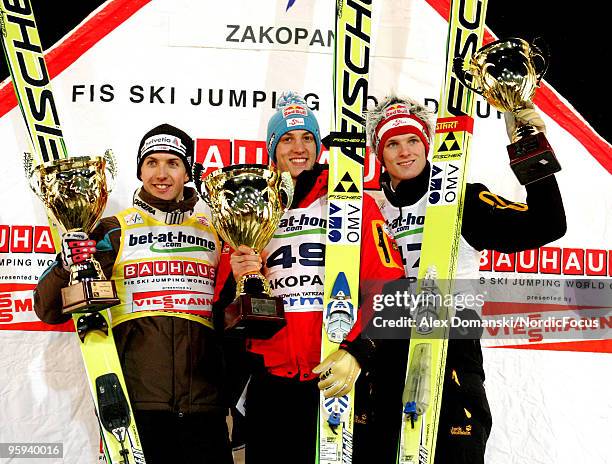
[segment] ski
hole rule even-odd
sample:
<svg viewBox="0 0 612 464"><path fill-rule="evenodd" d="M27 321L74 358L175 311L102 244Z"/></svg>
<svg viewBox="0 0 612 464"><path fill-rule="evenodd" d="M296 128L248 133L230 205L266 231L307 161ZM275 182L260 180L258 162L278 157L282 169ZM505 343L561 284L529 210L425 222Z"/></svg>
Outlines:
<svg viewBox="0 0 612 464"><path fill-rule="evenodd" d="M336 5L334 58L333 69L333 90L334 102L330 135L322 141L329 149L329 165L327 227L327 235L325 257L323 319L321 350L322 360L335 351L354 325L357 319L363 190L363 173L366 142L363 113L366 106L369 68L369 55L372 0L337 0ZM352 462L354 396L351 392L343 397L325 399L321 392L320 401L317 452L317 462L328 464Z"/></svg>
<svg viewBox="0 0 612 464"><path fill-rule="evenodd" d="M61 130L56 106L33 12L29 0L18 2L0 0L0 24L2 31L2 45L17 99L30 139L36 159L30 159L34 165L68 158L68 153ZM110 325L110 310L105 310L97 313L73 315L73 318L101 431L102 439L108 464L144 464L145 462L126 388ZM51 227L54 237L54 243L59 243L56 227ZM28 172L36 166L27 166Z"/></svg>
<svg viewBox="0 0 612 464"><path fill-rule="evenodd" d="M452 284L456 271L468 163L469 147L472 135L475 95L459 82L452 70L455 57L465 59L477 50L482 43L487 0L451 0L446 56L446 70L442 87L434 140L434 151L431 163L431 173L418 275L418 291L424 296L437 294L443 296L452 294ZM403 414L398 451L398 464L430 464L434 462L446 361L449 327L433 327L432 320L446 321L450 315L450 308L444 305L449 299L421 298L425 303L416 309L415 327L411 329L411 335L405 385L403 396ZM441 300L443 306L437 306L431 302Z"/></svg>

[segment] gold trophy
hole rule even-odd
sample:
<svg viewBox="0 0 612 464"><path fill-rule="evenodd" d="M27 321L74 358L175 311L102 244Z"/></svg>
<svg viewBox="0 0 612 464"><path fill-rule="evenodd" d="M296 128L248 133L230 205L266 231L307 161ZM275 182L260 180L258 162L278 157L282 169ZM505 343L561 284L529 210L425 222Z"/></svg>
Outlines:
<svg viewBox="0 0 612 464"><path fill-rule="evenodd" d="M454 63L454 71L459 80L467 87L484 97L489 103L500 111L516 113L525 108L532 99L536 89L548 67L548 59L537 46L519 38L510 38L490 43L478 50L471 58L465 70L463 57L456 57ZM562 170L544 134L536 131L532 125L518 125L512 136L512 143L507 147L510 159L510 165L522 186Z"/></svg>
<svg viewBox="0 0 612 464"><path fill-rule="evenodd" d="M65 158L34 166L31 154L25 153L24 168L32 190L43 202L57 224L67 232L81 232L90 233L101 216L105 208L109 191L106 180L106 169L114 180L116 174L116 163L112 153L109 149L104 156L86 156ZM106 279L98 261L92 256L83 262L71 265L69 285L61 290L64 314L95 312L119 304L114 281Z"/></svg>
<svg viewBox="0 0 612 464"><path fill-rule="evenodd" d="M218 234L235 250L241 245L245 245L260 253L271 240L286 209L290 205L293 195L293 183L288 172L280 173L270 169L265 165L245 164L226 167L215 171L202 180L201 176L203 168L201 164L195 163L193 177L198 191L203 200L211 207L213 225ZM269 338L286 324L284 316L284 305L281 297L272 297L269 281L258 271L243 275L237 283L236 300L225 310L225 330L239 333L244 332L251 338Z"/></svg>

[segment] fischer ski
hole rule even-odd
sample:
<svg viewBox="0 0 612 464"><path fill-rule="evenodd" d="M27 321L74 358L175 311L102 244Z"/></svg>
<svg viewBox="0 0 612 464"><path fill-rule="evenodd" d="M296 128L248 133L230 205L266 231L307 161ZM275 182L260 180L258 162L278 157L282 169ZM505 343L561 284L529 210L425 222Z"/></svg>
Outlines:
<svg viewBox="0 0 612 464"><path fill-rule="evenodd" d="M367 101L372 0L337 0L336 7L333 89L334 105L330 135L322 141L329 148L328 217L324 278L324 307L321 349L322 360L335 351L352 328L357 319L363 190L363 174L366 139L363 114ZM317 452L317 462L328 464L352 462L353 429L354 425L353 412L354 396L352 392L342 397L325 399L321 393L320 400Z"/></svg>
<svg viewBox="0 0 612 464"><path fill-rule="evenodd" d="M2 31L2 45L18 102L26 125L36 159L26 157L26 170L31 171L35 166L27 166L28 162L36 165L68 158L68 153L63 137L37 27L30 2L26 0L15 2L0 0L0 24ZM144 464L145 461L127 393L111 329L109 309L95 313L73 315L74 322L101 430L102 439L108 464ZM56 228L51 226L55 244L59 243Z"/></svg>
<svg viewBox="0 0 612 464"><path fill-rule="evenodd" d="M452 294L452 283L456 272L468 162L469 146L472 135L475 96L472 91L461 84L453 72L453 63L456 56L465 60L467 55L475 52L482 43L487 0L451 0L446 56L446 71L441 93L434 143L434 151L431 164L431 173L418 275L418 290L423 296L440 294L444 298L421 298L425 303L416 309L415 326L411 331L409 354L403 398L403 416L398 451L398 464L430 464L434 462L446 361L449 327L433 327L435 319L447 321L453 309L445 305L449 300L443 296ZM432 301L443 301L442 306L430 305Z"/></svg>

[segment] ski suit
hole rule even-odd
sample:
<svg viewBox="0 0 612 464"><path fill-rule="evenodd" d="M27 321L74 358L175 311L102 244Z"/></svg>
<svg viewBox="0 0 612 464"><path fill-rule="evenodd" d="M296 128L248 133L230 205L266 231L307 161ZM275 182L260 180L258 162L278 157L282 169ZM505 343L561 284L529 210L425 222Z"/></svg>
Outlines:
<svg viewBox="0 0 612 464"><path fill-rule="evenodd" d="M247 339L247 348L256 361L252 370L246 397L246 458L248 463L269 462L314 462L319 401L318 376L311 371L320 362L322 326L324 263L326 232L328 167L316 163L312 170L302 172L297 179L292 205L283 217L275 235L262 254L267 258L262 272L270 282L273 295L283 297L287 325L268 340ZM369 342L360 337L361 328L367 318L369 301L373 294L380 292L385 282L403 277L399 254L393 240L383 231L384 221L373 199L364 195L361 250L360 285L361 304L357 323L341 346L355 356L362 367L367 365L369 353ZM231 275L221 294L220 301L233 299L235 284Z"/></svg>

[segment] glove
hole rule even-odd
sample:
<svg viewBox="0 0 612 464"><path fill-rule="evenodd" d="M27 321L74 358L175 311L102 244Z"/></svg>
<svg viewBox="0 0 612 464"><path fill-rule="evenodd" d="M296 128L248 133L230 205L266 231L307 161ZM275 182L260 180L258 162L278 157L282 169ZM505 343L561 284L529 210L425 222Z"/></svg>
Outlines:
<svg viewBox="0 0 612 464"><path fill-rule="evenodd" d="M61 259L64 269L70 272L70 268L72 265L80 263L91 257L96 250L96 241L90 239L86 233L82 232L68 232L62 235L61 248Z"/></svg>
<svg viewBox="0 0 612 464"><path fill-rule="evenodd" d="M536 131L546 134L546 129L545 124L538 112L534 108L532 103L528 103L528 107L518 111L516 114L512 112L505 112L504 117L506 125L506 130L511 143L516 141L513 136L518 124L518 126L522 126L528 124L534 127Z"/></svg>
<svg viewBox="0 0 612 464"><path fill-rule="evenodd" d="M331 354L322 362L313 369L313 373L320 374L320 379L318 386L326 398L332 397L340 397L349 393L352 389L361 371L361 369L355 357L343 349L340 349Z"/></svg>

